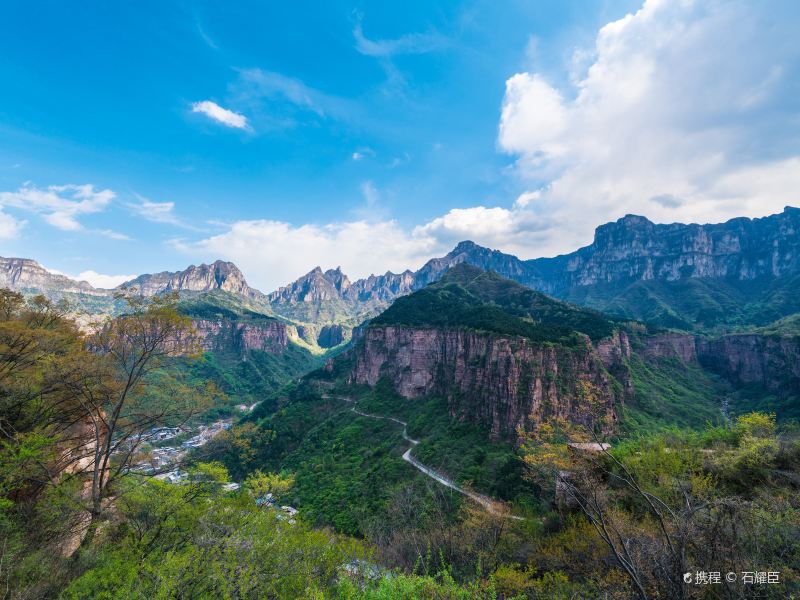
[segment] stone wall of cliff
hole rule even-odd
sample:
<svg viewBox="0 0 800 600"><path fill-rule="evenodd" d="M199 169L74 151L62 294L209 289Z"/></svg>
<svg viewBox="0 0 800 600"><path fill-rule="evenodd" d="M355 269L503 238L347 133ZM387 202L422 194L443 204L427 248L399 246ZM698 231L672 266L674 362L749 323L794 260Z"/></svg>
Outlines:
<svg viewBox="0 0 800 600"><path fill-rule="evenodd" d="M640 339L642 346L639 350L645 359L675 358L687 363L698 363L707 369L722 376L737 385L746 384L758 384L773 392L800 391L800 338L793 336L750 334L733 334L712 338L676 333L666 333Z"/></svg>
<svg viewBox="0 0 800 600"><path fill-rule="evenodd" d="M527 427L552 417L562 417L578 423L588 424L598 416L602 417L609 431L617 419L617 411L631 387L625 376L621 382L609 372L615 370L627 375L620 359L629 351L626 338L615 337L598 350L586 339L585 345L573 349L551 344L538 344L524 338L498 336L469 331L394 327L366 328L359 343L351 351L354 364L350 377L351 383L375 385L381 377L388 378L401 396L411 398L438 393L446 398L453 417L487 425L494 437L513 437L519 426Z"/></svg>
<svg viewBox="0 0 800 600"><path fill-rule="evenodd" d="M717 224L656 224L643 217L632 215L598 227L592 244L574 252L553 258L544 258L524 261L524 278L511 276L537 289L557 295L572 287L617 282L630 282L640 280L659 280L672 281L689 278L706 278L736 280L750 280L764 276L776 277L800 271L800 210L788 207L781 213L758 219L739 218Z"/></svg>
<svg viewBox="0 0 800 600"><path fill-rule="evenodd" d="M214 351L233 352L243 355L249 350L259 350L272 353L280 353L285 350L289 342L287 327L284 323L276 320L266 320L258 322L246 322L222 320L193 320L196 341L204 351Z"/></svg>

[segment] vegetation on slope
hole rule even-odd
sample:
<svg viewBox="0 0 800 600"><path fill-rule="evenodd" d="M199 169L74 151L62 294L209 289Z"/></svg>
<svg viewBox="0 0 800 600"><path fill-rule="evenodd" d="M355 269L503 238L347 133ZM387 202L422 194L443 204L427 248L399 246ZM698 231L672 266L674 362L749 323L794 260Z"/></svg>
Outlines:
<svg viewBox="0 0 800 600"><path fill-rule="evenodd" d="M698 365L688 365L675 358L664 358L646 361L634 354L628 362L634 390L634 398L622 408L621 421L621 434L626 435L660 431L669 428L699 429L709 424L718 425L723 419L722 404L732 391L730 384L707 372Z"/></svg>
<svg viewBox="0 0 800 600"><path fill-rule="evenodd" d="M245 424L220 437L209 449L210 455L223 461L235 476L241 478L256 468L271 470L285 469L297 475L293 500L314 524L334 525L338 530L364 536L375 523L385 518L388 507L398 493L414 489L422 502L431 499L430 481L401 458L410 445L402 437L402 426L392 421L363 417L352 411L353 406L367 413L394 417L409 422L409 436L422 440L413 453L424 463L449 475L462 484L504 500L522 500L523 493L532 498L533 490L522 478L522 463L512 445L504 442L490 443L488 432L471 424L454 422L448 414L445 401L441 399L407 400L400 397L383 382L374 388L345 388L320 392L316 381L307 380L289 392L279 409L270 415L261 410ZM461 497L448 491L450 505L458 506Z"/></svg>
<svg viewBox="0 0 800 600"><path fill-rule="evenodd" d="M556 300L495 274L461 263L449 269L439 281L409 295L398 299L383 313L371 321L371 326L399 325L423 327L465 328L502 334L522 336L537 342L549 342L570 345L578 344L580 339L574 332L583 333L595 341L610 335L616 326L615 322L601 314Z"/></svg>
<svg viewBox="0 0 800 600"><path fill-rule="evenodd" d="M765 326L787 316L800 312L800 275L789 275L778 278L761 278L749 281L691 278L674 281L652 280L621 284L604 284L572 288L564 294L564 299L625 319L634 319L661 327L694 331L721 332Z"/></svg>

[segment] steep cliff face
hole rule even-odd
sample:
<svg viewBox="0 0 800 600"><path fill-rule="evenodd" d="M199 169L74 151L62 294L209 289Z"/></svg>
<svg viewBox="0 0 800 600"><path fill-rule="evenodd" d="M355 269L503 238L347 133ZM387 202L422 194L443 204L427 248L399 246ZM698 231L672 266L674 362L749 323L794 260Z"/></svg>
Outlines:
<svg viewBox="0 0 800 600"><path fill-rule="evenodd" d="M698 359L703 366L724 376L731 381L738 384L758 383L772 392L800 392L800 338L788 336L769 336L753 334L727 335L713 340L698 339L697 344Z"/></svg>
<svg viewBox="0 0 800 600"><path fill-rule="evenodd" d="M248 296L259 293L249 287L241 271L232 262L216 261L211 264L192 265L180 272L164 272L152 274L145 274L125 283L121 287L133 289L145 296L150 296L164 292L179 291L206 292L220 290L243 296Z"/></svg>
<svg viewBox="0 0 800 600"><path fill-rule="evenodd" d="M793 336L750 334L733 334L712 338L676 333L668 333L643 338L641 353L647 359L674 358L688 364L696 363L737 385L748 384L757 384L772 392L786 392L800 390L800 338Z"/></svg>
<svg viewBox="0 0 800 600"><path fill-rule="evenodd" d="M629 215L615 222L598 227L592 244L573 253L553 258L525 261L530 284L548 293L559 294L572 287L614 282L657 280L673 281L690 278L750 280L763 276L775 277L797 272L800 267L800 209L788 207L782 213L758 219L739 218L718 224L654 224L642 216Z"/></svg>
<svg viewBox="0 0 800 600"><path fill-rule="evenodd" d="M324 348L332 348L344 342L345 340L345 329L340 325L324 325L321 329L316 341L319 347Z"/></svg>
<svg viewBox="0 0 800 600"><path fill-rule="evenodd" d="M694 335L670 332L646 337L642 339L643 345L641 353L644 358L650 360L662 358L674 358L686 363L696 363L698 360L697 339Z"/></svg>
<svg viewBox="0 0 800 600"><path fill-rule="evenodd" d="M293 303L327 304L327 308L317 313L327 319L358 315L366 317L376 314L399 296L407 295L437 280L452 266L463 263L498 273L502 276L545 293L602 309L606 308L602 301L584 297L577 291L594 286L624 286L638 282L674 282L690 280L741 282L764 278L777 278L800 272L800 209L787 207L782 213L758 219L739 218L717 224L656 224L641 216L631 215L598 227L592 244L571 253L555 257L525 260L466 241L459 243L448 255L430 260L419 270L373 276L350 283L340 270L323 272L318 269L270 296L277 313L292 317L286 306ZM306 308L304 314L314 317L315 313ZM344 278L346 284L336 283Z"/></svg>
<svg viewBox="0 0 800 600"><path fill-rule="evenodd" d="M0 258L0 287L5 287L17 290L37 290L43 292L66 292L86 294L101 296L110 295L109 290L100 290L93 287L87 282L74 280L62 275L52 273L33 260L21 258Z"/></svg>
<svg viewBox="0 0 800 600"><path fill-rule="evenodd" d="M628 350L619 338L609 341L603 352L598 352L587 339L585 345L575 348L536 343L524 338L499 336L466 330L451 330L397 327L372 327L364 332L361 342L351 351L354 364L350 379L352 383L375 385L380 378L386 377L402 397L413 398L430 394L439 394L447 398L451 414L455 417L489 426L493 437L514 437L518 427L528 427L549 418L562 417L578 423L588 423L598 416L605 418L607 430L617 421L617 409L624 401L626 385L617 383L608 370L620 364L619 360Z"/></svg>
<svg viewBox="0 0 800 600"><path fill-rule="evenodd" d="M267 320L256 322L248 322L224 320L202 320L193 320L196 339L203 350L219 352L232 352L243 355L250 350L259 350L275 354L279 354L287 348L289 341L287 326L283 323L276 320Z"/></svg>
<svg viewBox="0 0 800 600"><path fill-rule="evenodd" d="M288 303L317 303L329 301L342 297L343 293L349 288L350 282L346 275L342 273L340 269L331 269L324 272L319 266L292 283L268 295L268 300L279 304Z"/></svg>

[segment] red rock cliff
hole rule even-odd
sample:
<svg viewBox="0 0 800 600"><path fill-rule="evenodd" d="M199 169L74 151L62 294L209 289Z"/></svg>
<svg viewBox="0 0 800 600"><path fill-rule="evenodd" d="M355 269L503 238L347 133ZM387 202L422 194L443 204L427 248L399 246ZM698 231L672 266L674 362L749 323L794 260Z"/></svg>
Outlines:
<svg viewBox="0 0 800 600"><path fill-rule="evenodd" d="M257 322L244 322L220 320L194 320L195 336L202 349L208 351L231 351L243 354L248 350L260 350L272 353L279 353L284 351L288 344L288 335L286 325L278 320L268 320Z"/></svg>
<svg viewBox="0 0 800 600"><path fill-rule="evenodd" d="M552 417L563 417L579 423L588 423L597 415L604 417L609 430L617 420L616 408L622 403L629 383L616 384L608 369L618 367L624 371L620 358L628 353L627 338L618 335L604 343L601 350L594 348L587 338L584 344L574 348L532 342L524 338L500 336L469 331L395 327L367 328L360 343L352 350L354 365L350 378L352 383L373 385L382 377L388 378L400 395L409 398L438 393L446 398L453 417L489 425L493 437L513 436L520 426L526 427ZM587 395L596 397L593 403Z"/></svg>

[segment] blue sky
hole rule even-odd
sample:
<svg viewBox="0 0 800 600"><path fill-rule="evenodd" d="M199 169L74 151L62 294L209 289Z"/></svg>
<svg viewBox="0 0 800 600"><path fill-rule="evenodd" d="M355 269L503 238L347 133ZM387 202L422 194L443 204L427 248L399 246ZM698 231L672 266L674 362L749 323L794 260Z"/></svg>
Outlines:
<svg viewBox="0 0 800 600"><path fill-rule="evenodd" d="M221 257L239 263L251 283L268 291L319 265L341 267L353 277L416 266L467 238L529 258L566 251L590 241L594 226L634 211L659 221L702 221L767 214L797 202L800 144L798 11L791 2L522 2L234 2L37 2L5 1L0 28L0 255L33 257L49 268L105 285L137 273L176 269Z"/></svg>

